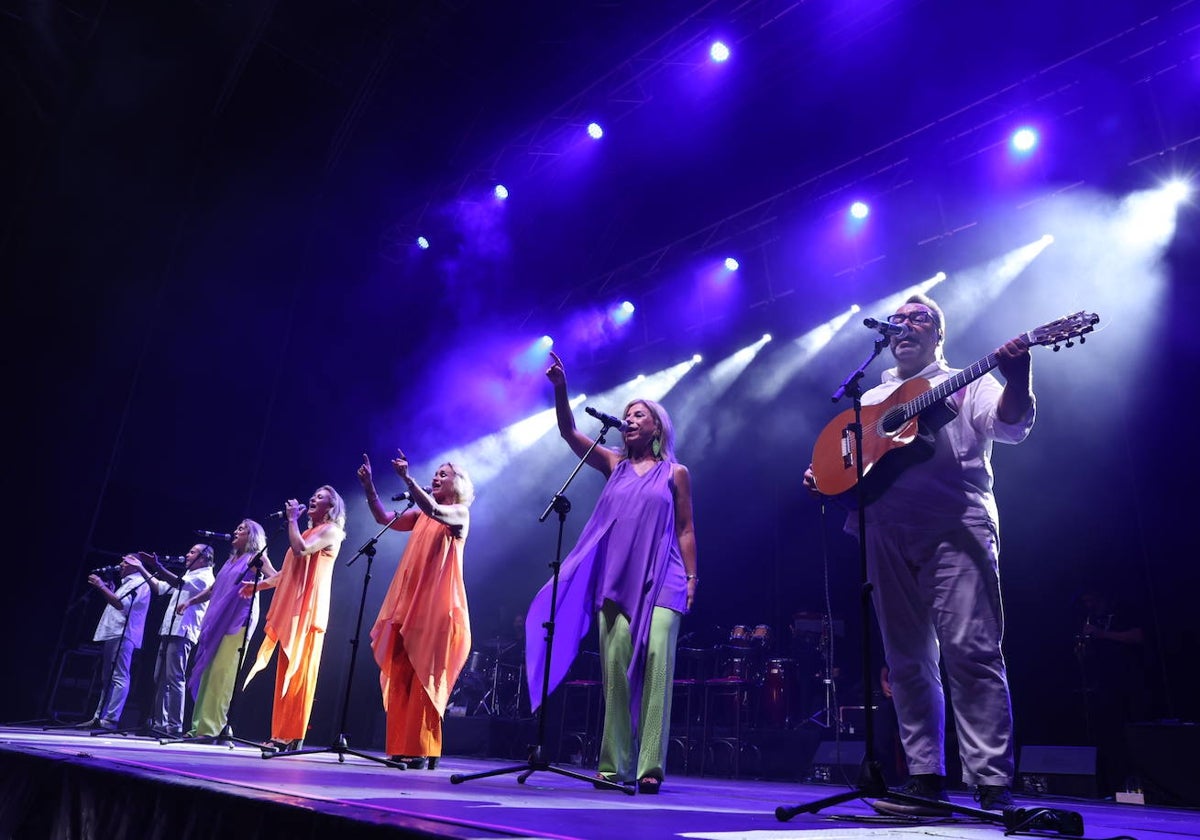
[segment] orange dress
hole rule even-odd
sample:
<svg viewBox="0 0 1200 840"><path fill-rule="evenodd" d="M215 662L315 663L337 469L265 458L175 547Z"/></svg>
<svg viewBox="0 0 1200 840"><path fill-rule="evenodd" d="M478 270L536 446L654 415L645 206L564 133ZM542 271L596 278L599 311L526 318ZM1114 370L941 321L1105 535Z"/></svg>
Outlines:
<svg viewBox="0 0 1200 840"><path fill-rule="evenodd" d="M341 541L314 553L297 556L290 546L285 556L265 622L265 636L253 666L246 677L245 684L266 667L277 645L281 650L277 665L275 697L272 716L272 740L291 741L305 738L315 692L329 611L331 580ZM307 540L321 525L303 531L302 537Z"/></svg>
<svg viewBox="0 0 1200 840"><path fill-rule="evenodd" d="M370 634L372 649L379 669L383 703L388 715L387 752L392 755L433 756L441 755L441 724L452 690L470 653L471 637L463 570L463 550L468 532L465 525L457 538L451 528L424 514L419 514Z"/></svg>

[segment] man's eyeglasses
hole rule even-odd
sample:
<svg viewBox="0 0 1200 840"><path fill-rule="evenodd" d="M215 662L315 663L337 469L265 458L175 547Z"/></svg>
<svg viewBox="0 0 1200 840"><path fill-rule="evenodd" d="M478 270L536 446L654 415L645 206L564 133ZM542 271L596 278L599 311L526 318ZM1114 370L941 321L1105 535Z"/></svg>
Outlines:
<svg viewBox="0 0 1200 840"><path fill-rule="evenodd" d="M908 313L900 313L894 314L888 317L888 322L895 325L903 324L906 320L915 325L921 325L931 323L935 320L931 312L919 310Z"/></svg>

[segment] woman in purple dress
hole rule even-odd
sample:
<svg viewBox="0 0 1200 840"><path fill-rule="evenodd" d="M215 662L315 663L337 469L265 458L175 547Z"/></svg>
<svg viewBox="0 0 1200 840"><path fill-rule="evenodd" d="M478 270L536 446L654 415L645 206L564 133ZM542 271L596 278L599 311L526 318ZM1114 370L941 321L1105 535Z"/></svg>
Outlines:
<svg viewBox="0 0 1200 840"><path fill-rule="evenodd" d="M258 616L258 598L242 597L239 591L244 581L254 579L256 572L249 564L258 556L262 561L264 575L276 574L265 551L266 537L263 527L254 520L244 519L234 530L229 558L217 573L213 585L178 605L181 611L196 604L209 602L195 650L188 684L194 699L192 726L188 736L215 737L224 731L238 671L243 659L243 648L254 631Z"/></svg>
<svg viewBox="0 0 1200 840"><path fill-rule="evenodd" d="M689 471L675 460L673 427L664 407L649 399L634 399L625 407L622 450L596 446L587 457L587 464L604 474L608 480L575 546L561 564L548 690L552 691L563 680L595 615L598 623L605 711L598 769L602 780L624 784L636 781L640 793L658 793L664 779L677 637L682 615L691 609L698 581ZM535 709L540 702L545 660L543 623L549 619L553 585L551 580L535 596L526 618L526 658L530 697ZM562 361L553 353L547 377L553 385L559 433L580 459L594 442L575 427Z"/></svg>

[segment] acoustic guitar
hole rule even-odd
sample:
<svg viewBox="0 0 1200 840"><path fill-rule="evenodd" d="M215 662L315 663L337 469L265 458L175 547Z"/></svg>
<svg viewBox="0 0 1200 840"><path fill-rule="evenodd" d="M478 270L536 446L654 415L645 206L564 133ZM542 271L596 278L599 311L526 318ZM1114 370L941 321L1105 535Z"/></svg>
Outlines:
<svg viewBox="0 0 1200 840"><path fill-rule="evenodd" d="M930 455L927 432L948 420L943 400L998 366L998 354L994 352L932 387L923 376L906 381L880 404L862 406L863 438L862 442L863 490L867 503L874 501L907 466ZM858 504L854 409L840 412L823 430L814 445L812 468L818 490L850 507ZM1081 344L1099 321L1098 315L1081 311L1058 319L1028 332L1021 337L1029 345L1052 345L1056 353L1061 341L1070 348L1077 337Z"/></svg>

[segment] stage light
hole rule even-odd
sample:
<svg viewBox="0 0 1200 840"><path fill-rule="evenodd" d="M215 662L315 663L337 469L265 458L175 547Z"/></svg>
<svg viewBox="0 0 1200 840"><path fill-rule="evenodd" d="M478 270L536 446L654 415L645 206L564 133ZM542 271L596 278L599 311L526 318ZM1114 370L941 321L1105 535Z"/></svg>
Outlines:
<svg viewBox="0 0 1200 840"><path fill-rule="evenodd" d="M1190 199L1192 192L1191 185L1186 181L1182 179L1174 179L1164 184L1163 189L1164 194L1177 205L1185 202Z"/></svg>
<svg viewBox="0 0 1200 840"><path fill-rule="evenodd" d="M711 46L709 51L710 57L715 63L722 63L729 59L731 53L727 45L719 41L715 41Z"/></svg>
<svg viewBox="0 0 1200 840"><path fill-rule="evenodd" d="M494 189L494 194L497 199L504 200L509 197L509 190L502 184L497 184Z"/></svg>
<svg viewBox="0 0 1200 840"><path fill-rule="evenodd" d="M597 122L592 122L588 124L587 129L586 129L588 136L595 140L598 140L602 138L604 134L602 127Z"/></svg>
<svg viewBox="0 0 1200 840"><path fill-rule="evenodd" d="M727 257L724 261L725 268L730 271L737 271L740 266L738 260L732 257Z"/></svg>
<svg viewBox="0 0 1200 840"><path fill-rule="evenodd" d="M548 348L553 346L554 342L552 338L548 335L543 335L539 341L540 345L544 348Z"/></svg>
<svg viewBox="0 0 1200 840"><path fill-rule="evenodd" d="M1010 142L1013 150L1021 154L1025 154L1030 152L1034 149L1038 142L1038 134L1033 128L1027 127L1022 127L1013 133Z"/></svg>
<svg viewBox="0 0 1200 840"><path fill-rule="evenodd" d="M416 244L420 249L425 250L430 247L430 243L428 239L424 236L418 236L416 239Z"/></svg>
<svg viewBox="0 0 1200 840"><path fill-rule="evenodd" d="M612 323L617 326L621 326L630 320L636 308L628 301L623 301L612 308L609 317Z"/></svg>
<svg viewBox="0 0 1200 840"><path fill-rule="evenodd" d="M870 209L866 203L861 201L856 201L851 204L849 211L852 218L859 220L865 219L869 215Z"/></svg>

